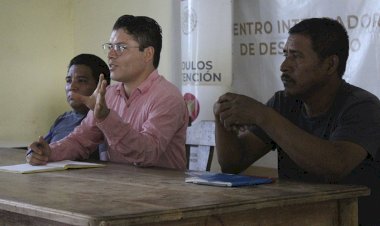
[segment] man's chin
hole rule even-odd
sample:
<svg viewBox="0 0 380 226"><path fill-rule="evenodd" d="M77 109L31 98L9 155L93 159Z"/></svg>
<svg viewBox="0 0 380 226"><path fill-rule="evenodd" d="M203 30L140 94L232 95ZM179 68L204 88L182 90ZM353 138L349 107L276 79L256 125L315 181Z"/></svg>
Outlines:
<svg viewBox="0 0 380 226"><path fill-rule="evenodd" d="M284 90L285 96L290 97L297 97L298 95L294 92L292 92L292 90L285 88Z"/></svg>
<svg viewBox="0 0 380 226"><path fill-rule="evenodd" d="M111 80L118 82L122 82L119 80L121 80L121 76L118 75L114 73L111 73L110 76Z"/></svg>
<svg viewBox="0 0 380 226"><path fill-rule="evenodd" d="M84 106L85 107L76 108L72 108L73 111L77 113L83 114L84 115L88 113L89 109L88 108Z"/></svg>
<svg viewBox="0 0 380 226"><path fill-rule="evenodd" d="M69 101L69 106L70 104L71 108L75 110L76 109L86 108L86 106L84 104L73 101Z"/></svg>

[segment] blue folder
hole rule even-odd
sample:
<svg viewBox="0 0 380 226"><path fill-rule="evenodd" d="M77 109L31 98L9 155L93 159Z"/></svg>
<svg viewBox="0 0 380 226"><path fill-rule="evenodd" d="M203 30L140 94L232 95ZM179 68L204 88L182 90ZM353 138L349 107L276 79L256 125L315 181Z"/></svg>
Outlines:
<svg viewBox="0 0 380 226"><path fill-rule="evenodd" d="M199 172L195 173L190 173L190 177L185 178L185 182L205 185L218 186L233 187L244 186L264 184L272 183L274 181L270 178L262 177L249 176L232 174L220 173L202 172Z"/></svg>

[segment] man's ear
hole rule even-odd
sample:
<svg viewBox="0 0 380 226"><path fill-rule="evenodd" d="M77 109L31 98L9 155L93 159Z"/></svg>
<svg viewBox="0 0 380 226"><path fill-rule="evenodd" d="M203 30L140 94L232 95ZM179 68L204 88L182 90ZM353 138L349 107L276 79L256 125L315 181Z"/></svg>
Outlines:
<svg viewBox="0 0 380 226"><path fill-rule="evenodd" d="M328 74L333 74L337 73L338 68L339 64L339 57L336 55L332 55L330 56L325 60L327 60L326 64L327 62L327 70Z"/></svg>
<svg viewBox="0 0 380 226"><path fill-rule="evenodd" d="M153 62L154 55L154 51L155 51L154 47L150 46L148 48L147 46L144 50L144 54L145 62L153 61L151 62Z"/></svg>

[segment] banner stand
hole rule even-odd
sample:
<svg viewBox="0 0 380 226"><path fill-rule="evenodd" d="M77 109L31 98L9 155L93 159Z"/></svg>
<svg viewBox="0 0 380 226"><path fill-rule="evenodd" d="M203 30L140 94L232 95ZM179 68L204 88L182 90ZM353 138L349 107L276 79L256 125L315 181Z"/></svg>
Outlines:
<svg viewBox="0 0 380 226"><path fill-rule="evenodd" d="M210 133L212 142L206 145L215 147L214 134L215 127L213 124L214 117L213 112L213 106L219 96L231 90L232 76L232 11L233 5L232 0L181 0L181 64L182 72L181 76L182 86L182 92L189 111L190 121L190 125L187 140L187 144L196 145L202 145L203 141L199 138L190 137L203 132L197 128L214 128ZM209 155L195 153L209 148L192 148L190 152L190 159L194 162L207 162ZM202 159L193 159L199 156L207 156Z"/></svg>

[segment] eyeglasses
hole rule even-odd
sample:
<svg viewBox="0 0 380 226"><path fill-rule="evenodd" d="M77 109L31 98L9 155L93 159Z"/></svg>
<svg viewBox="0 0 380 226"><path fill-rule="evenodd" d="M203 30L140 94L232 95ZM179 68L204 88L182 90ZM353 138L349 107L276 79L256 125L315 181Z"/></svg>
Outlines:
<svg viewBox="0 0 380 226"><path fill-rule="evenodd" d="M126 44L118 44L106 43L101 46L107 55L111 50L113 50L118 54L116 55L121 55L124 51L128 51L128 49L133 48L139 48L139 46L129 46Z"/></svg>

